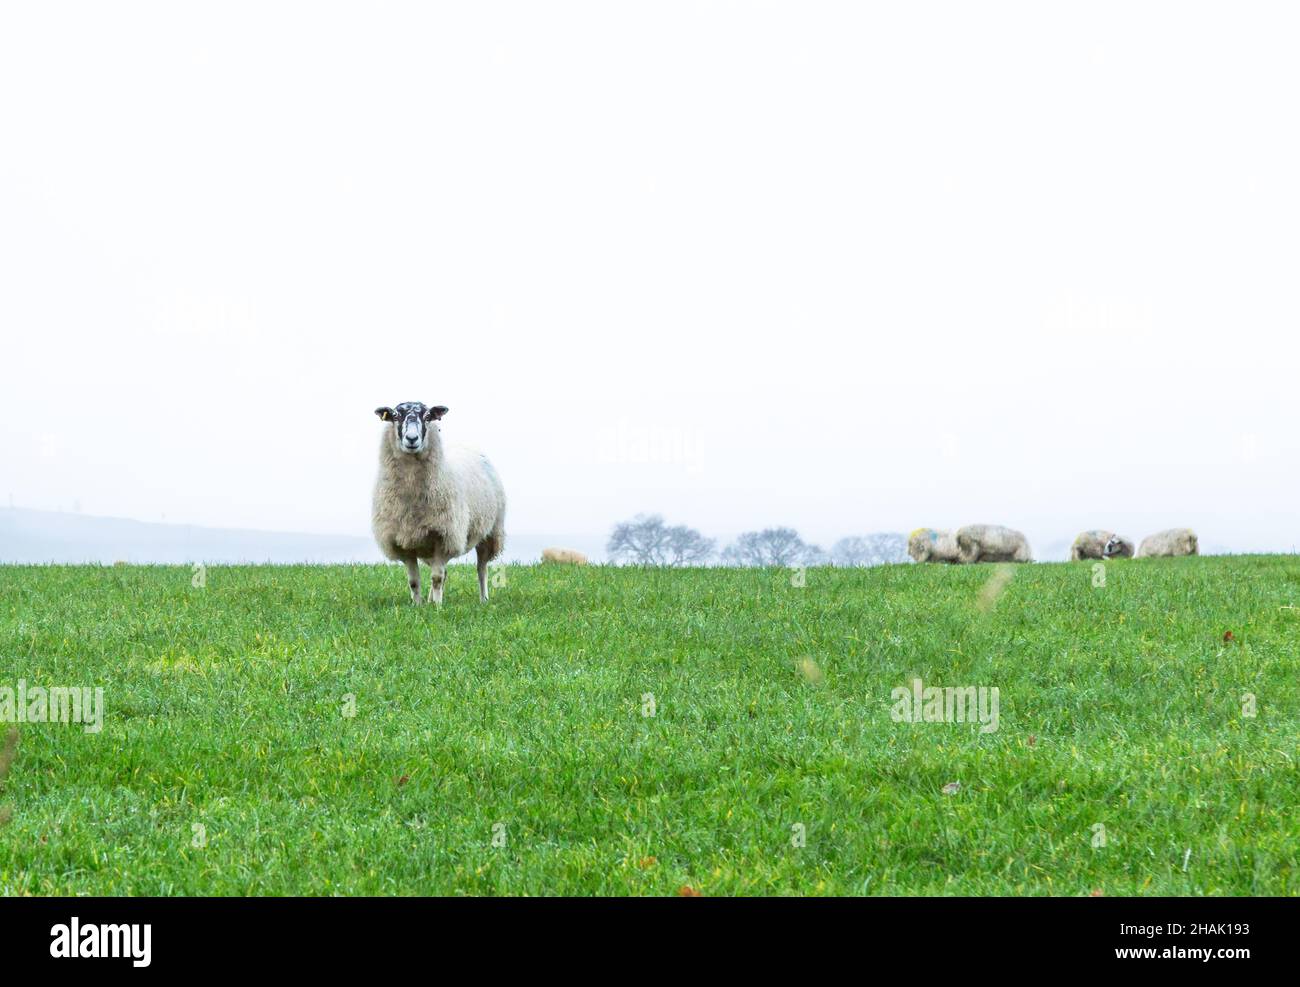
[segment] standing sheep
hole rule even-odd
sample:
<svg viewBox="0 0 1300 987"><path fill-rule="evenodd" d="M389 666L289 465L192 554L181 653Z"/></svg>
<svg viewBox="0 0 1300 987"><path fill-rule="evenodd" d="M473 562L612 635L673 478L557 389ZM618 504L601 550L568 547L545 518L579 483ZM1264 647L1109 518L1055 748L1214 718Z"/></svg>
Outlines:
<svg viewBox="0 0 1300 987"><path fill-rule="evenodd" d="M1198 555L1198 540L1196 534L1190 528L1176 528L1162 531L1148 536L1144 538L1137 553L1138 557L1164 557Z"/></svg>
<svg viewBox="0 0 1300 987"><path fill-rule="evenodd" d="M956 536L960 563L965 564L984 562L1031 562L1032 558L1028 541L1022 533L1002 526L978 524L963 527L957 531Z"/></svg>
<svg viewBox="0 0 1300 987"><path fill-rule="evenodd" d="M1072 545L1070 559L1076 561L1087 559L1131 558L1134 554L1134 547L1132 542L1110 531L1093 529L1079 534Z"/></svg>
<svg viewBox="0 0 1300 987"><path fill-rule="evenodd" d="M487 565L504 550L504 519L506 500L502 483L488 459L476 450L450 444L444 447L437 422L449 411L445 406L428 407L420 402L404 402L394 408L380 407L374 413L392 427L385 428L381 442L378 477L374 493L372 527L378 545L387 558L404 562L413 604L421 603L420 560L431 566L428 602L441 605L446 562L476 548L480 600L488 600Z"/></svg>
<svg viewBox="0 0 1300 987"><path fill-rule="evenodd" d="M915 529L910 535L908 543L908 553L915 562L957 563L959 554L958 546L951 532L926 528Z"/></svg>

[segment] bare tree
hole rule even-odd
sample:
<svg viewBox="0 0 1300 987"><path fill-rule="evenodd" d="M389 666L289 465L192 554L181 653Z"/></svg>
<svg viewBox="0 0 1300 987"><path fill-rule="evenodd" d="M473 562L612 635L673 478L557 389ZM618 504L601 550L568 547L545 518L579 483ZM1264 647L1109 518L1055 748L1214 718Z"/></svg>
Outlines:
<svg viewBox="0 0 1300 987"><path fill-rule="evenodd" d="M666 526L661 515L639 515L633 519L616 525L607 544L607 552L614 561L642 565L672 567L704 563L713 555L715 543L699 532L684 525Z"/></svg>
<svg viewBox="0 0 1300 987"><path fill-rule="evenodd" d="M866 538L859 536L850 536L838 540L832 547L832 557L835 565L849 567L870 565L871 550Z"/></svg>
<svg viewBox="0 0 1300 987"><path fill-rule="evenodd" d="M668 536L662 516L641 514L631 520L616 525L607 544L607 553L613 561L645 565L662 565L666 555Z"/></svg>
<svg viewBox="0 0 1300 987"><path fill-rule="evenodd" d="M743 533L723 552L722 559L725 564L744 566L787 566L806 563L808 548L794 529L782 527Z"/></svg>
<svg viewBox="0 0 1300 987"><path fill-rule="evenodd" d="M833 564L831 554L818 545L812 545L806 545L802 557L799 561L804 565L809 566L821 566Z"/></svg>
<svg viewBox="0 0 1300 987"><path fill-rule="evenodd" d="M668 566L701 565L714 555L715 539L706 538L698 531L683 525L667 528L668 540L667 545L669 556Z"/></svg>
<svg viewBox="0 0 1300 987"><path fill-rule="evenodd" d="M878 533L865 536L852 536L843 538L836 542L831 551L831 557L836 566L867 566L907 562L908 558L906 537L896 533Z"/></svg>

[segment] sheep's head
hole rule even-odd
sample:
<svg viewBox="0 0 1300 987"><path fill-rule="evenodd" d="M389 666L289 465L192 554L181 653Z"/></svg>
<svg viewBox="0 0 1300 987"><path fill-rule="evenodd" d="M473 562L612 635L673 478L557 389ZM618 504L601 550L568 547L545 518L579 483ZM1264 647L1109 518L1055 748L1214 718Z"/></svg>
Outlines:
<svg viewBox="0 0 1300 987"><path fill-rule="evenodd" d="M448 408L444 406L427 406L418 401L400 403L395 408L381 407L374 411L381 420L391 424L391 440L396 450L406 454L417 455L427 450L430 423L435 422L447 413Z"/></svg>
<svg viewBox="0 0 1300 987"><path fill-rule="evenodd" d="M1105 544L1103 551L1104 558L1123 557L1132 557L1133 553L1133 545L1125 539L1117 535L1111 535Z"/></svg>
<svg viewBox="0 0 1300 987"><path fill-rule="evenodd" d="M909 537L908 552L915 562L924 562L929 560L932 554L934 545L939 535L933 529L921 528L913 531Z"/></svg>

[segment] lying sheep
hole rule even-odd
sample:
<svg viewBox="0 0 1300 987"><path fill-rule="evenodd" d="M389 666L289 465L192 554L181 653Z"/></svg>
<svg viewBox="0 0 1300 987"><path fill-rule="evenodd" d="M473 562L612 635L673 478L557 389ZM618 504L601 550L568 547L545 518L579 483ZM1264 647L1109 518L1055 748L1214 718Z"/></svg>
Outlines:
<svg viewBox="0 0 1300 987"><path fill-rule="evenodd" d="M1190 528L1176 528L1162 531L1148 536L1144 538L1137 553L1138 557L1164 557L1198 555L1198 540L1196 534Z"/></svg>
<svg viewBox="0 0 1300 987"><path fill-rule="evenodd" d="M505 491L495 469L481 453L458 445L443 445L437 423L449 410L444 406L427 407L419 402L405 402L393 408L376 408L375 415L392 426L385 428L381 443L379 473L374 493L372 527L378 545L386 557L406 564L412 603L421 603L419 561L431 566L428 602L441 605L446 562L475 548L481 601L488 600L487 566L504 548Z"/></svg>
<svg viewBox="0 0 1300 987"><path fill-rule="evenodd" d="M910 534L908 544L908 553L915 562L957 563L959 554L958 546L951 532L920 527Z"/></svg>
<svg viewBox="0 0 1300 987"><path fill-rule="evenodd" d="M543 550L541 557L542 563L560 563L578 565L588 565L587 555L575 550L551 547Z"/></svg>
<svg viewBox="0 0 1300 987"><path fill-rule="evenodd" d="M977 524L966 526L957 531L956 540L959 553L959 560L963 565L981 562L1030 562L1032 558L1028 542L1022 533L1002 526Z"/></svg>
<svg viewBox="0 0 1300 987"><path fill-rule="evenodd" d="M1134 547L1132 542L1110 531L1093 529L1079 534L1072 545L1070 557L1071 561L1090 559L1131 558L1134 554Z"/></svg>

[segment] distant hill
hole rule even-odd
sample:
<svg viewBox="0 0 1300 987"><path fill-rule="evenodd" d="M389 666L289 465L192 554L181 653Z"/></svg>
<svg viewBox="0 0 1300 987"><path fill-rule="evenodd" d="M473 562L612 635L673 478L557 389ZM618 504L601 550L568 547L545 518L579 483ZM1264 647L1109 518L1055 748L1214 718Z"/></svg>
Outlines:
<svg viewBox="0 0 1300 987"><path fill-rule="evenodd" d="M10 508L0 510L0 563L63 563L112 562L176 564L185 563L329 563L381 561L381 557L372 540L363 537L217 528L144 522L127 519Z"/></svg>
<svg viewBox="0 0 1300 987"><path fill-rule="evenodd" d="M169 564L308 563L313 564L368 563L385 561L370 537L219 528L147 522L128 519L0 507L0 563L102 563ZM594 559L600 556L601 538L515 536L508 533L506 561L537 561L543 548L551 544L581 549Z"/></svg>

